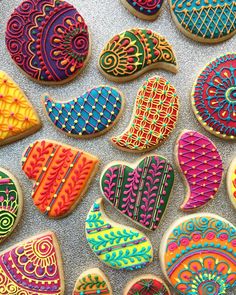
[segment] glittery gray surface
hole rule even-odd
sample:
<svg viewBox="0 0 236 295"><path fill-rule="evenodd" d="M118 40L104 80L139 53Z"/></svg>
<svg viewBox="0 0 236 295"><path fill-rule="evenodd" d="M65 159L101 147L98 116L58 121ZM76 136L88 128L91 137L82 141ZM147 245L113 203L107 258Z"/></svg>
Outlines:
<svg viewBox="0 0 236 295"><path fill-rule="evenodd" d="M63 86L51 87L43 86L31 81L17 69L11 60L7 52L4 41L4 34L7 20L15 7L20 4L21 0L0 0L0 53L1 69L7 72L23 89L37 110L43 123L43 128L34 135L0 149L0 166L8 169L18 177L24 193L24 212L19 225L11 236L0 246L0 250L4 250L15 243L46 230L51 230L55 232L60 242L63 255L65 276L66 290L65 294L71 294L76 280L80 273L91 267L99 267L109 276L115 295L122 294L123 287L132 278L143 273L153 273L161 275L158 253L160 240L164 232L173 221L184 214L179 209L185 194L185 188L180 176L177 172L174 192L169 207L160 227L155 233L146 233L153 243L155 251L155 258L153 263L144 270L131 272L117 271L103 265L94 255L86 242L84 228L86 215L94 200L101 196L99 185L99 177L103 166L113 160L126 160L132 162L140 156L119 151L110 144L109 139L112 135L117 135L125 129L130 120L137 91L144 79L157 74L169 79L176 88L179 95L181 104L180 115L177 127L168 140L161 147L154 151L173 161L173 148L179 132L185 128L197 130L210 137L218 147L222 155L226 170L236 151L234 143L226 142L208 134L198 123L192 112L189 99L189 95L195 78L204 65L216 56L235 50L235 37L224 43L210 46L197 43L188 39L178 31L171 18L168 4L165 3L160 17L155 21L151 23L140 20L131 15L121 4L118 0L69 0L78 9L88 23L92 36L92 53L90 61L84 72L70 83ZM31 197L32 184L21 171L21 156L25 148L31 143L40 138L46 138L60 141L85 150L100 157L101 161L100 169L82 202L71 215L61 220L50 220L41 215L34 206ZM162 71L153 71L130 83L118 85L107 80L100 74L97 68L98 56L105 43L114 35L124 30L133 27L149 28L167 37L175 50L180 68L180 72L176 75ZM126 106L121 119L115 127L106 134L98 138L90 140L77 140L66 136L55 129L50 123L43 112L40 99L42 93L47 92L56 98L64 100L83 94L87 89L101 84L115 85L123 92L126 98ZM216 213L236 224L235 212L230 202L226 191L225 179L215 200L206 206L202 211ZM107 214L116 221L141 229L119 214L106 204Z"/></svg>

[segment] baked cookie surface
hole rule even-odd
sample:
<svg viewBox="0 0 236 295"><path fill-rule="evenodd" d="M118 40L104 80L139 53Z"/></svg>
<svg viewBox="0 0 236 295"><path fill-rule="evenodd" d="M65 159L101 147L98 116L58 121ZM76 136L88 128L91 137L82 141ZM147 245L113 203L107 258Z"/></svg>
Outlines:
<svg viewBox="0 0 236 295"><path fill-rule="evenodd" d="M227 188L230 199L235 209L236 209L236 156L232 161L229 167L227 174Z"/></svg>

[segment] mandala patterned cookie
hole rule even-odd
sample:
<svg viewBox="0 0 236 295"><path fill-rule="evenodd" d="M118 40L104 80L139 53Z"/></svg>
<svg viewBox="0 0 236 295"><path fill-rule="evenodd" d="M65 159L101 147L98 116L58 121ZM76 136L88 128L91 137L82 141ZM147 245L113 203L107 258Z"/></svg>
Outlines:
<svg viewBox="0 0 236 295"><path fill-rule="evenodd" d="M99 269L98 268L94 268L82 273L78 279L75 285L75 287L72 295L94 295L92 294L112 295L112 291L111 286L107 278L103 272Z"/></svg>
<svg viewBox="0 0 236 295"><path fill-rule="evenodd" d="M13 142L21 138L25 137L34 133L41 128L41 124L40 120L33 107L23 92L17 84L4 72L0 70L0 146L9 143Z"/></svg>
<svg viewBox="0 0 236 295"><path fill-rule="evenodd" d="M235 140L236 138L236 82L235 78L236 74L236 54L232 53L233 54L227 54L220 57L208 64L199 76L194 86L192 93L192 104L194 112L198 120L207 131L221 138Z"/></svg>
<svg viewBox="0 0 236 295"><path fill-rule="evenodd" d="M112 162L103 172L101 178L101 189L103 194L108 201L125 216L130 218L133 221L150 230L155 230L158 226L165 211L168 203L174 181L174 171L172 165L163 157L157 155L153 155L144 158L137 164L131 165L125 162Z"/></svg>
<svg viewBox="0 0 236 295"><path fill-rule="evenodd" d="M146 72L153 69L164 69L176 73L178 69L175 55L171 46L165 38L150 30L134 28L126 31L115 36L109 41L100 54L99 63L99 68L102 74L106 76L110 80L116 82L126 82L134 79Z"/></svg>
<svg viewBox="0 0 236 295"><path fill-rule="evenodd" d="M88 243L94 253L102 262L115 269L134 270L143 268L153 261L153 251L152 244L146 236L139 231L133 228L121 225L112 221L106 215L103 206L103 199L98 199L92 206L88 214L86 221L86 235Z"/></svg>
<svg viewBox="0 0 236 295"><path fill-rule="evenodd" d="M187 195L181 209L186 211L198 209L205 205L214 198L221 184L223 172L223 168L222 159L216 147L210 139L198 132L185 130L181 134L177 141L175 151L177 163L182 174L183 175L188 187Z"/></svg>
<svg viewBox="0 0 236 295"><path fill-rule="evenodd" d="M213 43L219 42L228 39L234 35L236 31L235 12L236 14L236 5L235 1L231 0L169 0L172 14L174 20L178 27L186 36L198 41L202 42Z"/></svg>
<svg viewBox="0 0 236 295"><path fill-rule="evenodd" d="M61 0L25 0L16 8L8 22L6 32L6 42L7 48L13 60L20 69L31 78L39 82L51 84L56 83L64 83L72 79L84 68L89 56L90 46L89 34L87 26L82 17L74 7L65 1Z"/></svg>
<svg viewBox="0 0 236 295"><path fill-rule="evenodd" d="M62 131L71 136L78 137L94 137L106 132L116 123L122 113L124 101L122 94L117 89L106 86L101 86L93 88L81 96L70 101L66 102L55 102L50 96L46 95L43 97L43 101L47 115L53 124Z"/></svg>
<svg viewBox="0 0 236 295"><path fill-rule="evenodd" d="M236 286L236 228L229 222L219 216L207 213L188 215L174 222L167 231L162 240L160 247L160 257L162 269L165 275L171 284L180 294L209 295L213 295L227 294L227 290Z"/></svg>
<svg viewBox="0 0 236 295"><path fill-rule="evenodd" d="M236 157L235 157L230 165L229 170L228 168L227 179L227 188L230 199L234 207L236 208Z"/></svg>
<svg viewBox="0 0 236 295"><path fill-rule="evenodd" d="M144 152L155 148L164 142L169 136L175 127L178 118L179 104L179 99L174 88L170 83L170 82L160 77L155 76L148 79L139 90L136 98L134 110L131 122L125 131L120 135L112 138L112 143L117 147L126 151L135 152Z"/></svg>
<svg viewBox="0 0 236 295"><path fill-rule="evenodd" d="M61 256L58 243L54 234L50 232L48 232L37 236L36 236L24 241L5 251L0 254L0 272L1 276L0 285L0 294L39 295L45 295L49 294L54 295L64 295L64 283Z"/></svg>
<svg viewBox="0 0 236 295"><path fill-rule="evenodd" d="M32 196L34 203L41 212L51 218L58 218L69 214L80 201L85 193L90 182L96 171L99 160L97 158L90 154L70 146L47 140L43 140L41 141L37 141L30 145L25 152L22 159L22 168L28 178L34 181Z"/></svg>

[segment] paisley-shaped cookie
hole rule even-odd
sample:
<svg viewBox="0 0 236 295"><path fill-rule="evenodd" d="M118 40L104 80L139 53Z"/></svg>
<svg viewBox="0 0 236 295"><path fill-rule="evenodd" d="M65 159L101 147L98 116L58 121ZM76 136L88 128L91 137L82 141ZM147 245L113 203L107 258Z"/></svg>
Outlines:
<svg viewBox="0 0 236 295"><path fill-rule="evenodd" d="M64 295L64 279L61 256L59 246L56 238L54 234L50 232L48 232L37 236L35 236L16 245L11 248L0 253L0 271L1 275L0 286L0 293L8 295L12 294L27 295L49 295L47 294L56 295Z"/></svg>
<svg viewBox="0 0 236 295"><path fill-rule="evenodd" d="M81 200L86 191L88 186L96 171L99 160L94 156L88 153L64 144L49 140L40 140L42 141L37 141L30 145L25 152L22 159L22 168L27 177L34 182L32 196L34 203L41 212L51 218L58 218L69 214Z"/></svg>
<svg viewBox="0 0 236 295"><path fill-rule="evenodd" d="M133 152L144 152L155 148L164 142L169 136L175 127L178 118L179 106L179 99L173 86L165 79L161 77L155 76L145 81L139 90L136 99L133 113L130 125L127 128L121 135L112 138L112 143L117 147L123 150Z"/></svg>
<svg viewBox="0 0 236 295"><path fill-rule="evenodd" d="M110 284L107 278L103 272L99 269L98 268L94 268L86 271L81 274L77 281L75 285L74 290L72 295L94 295L92 294L112 295L112 289Z"/></svg>
<svg viewBox="0 0 236 295"><path fill-rule="evenodd" d="M212 43L220 42L228 39L234 35L236 31L235 12L236 14L236 5L235 1L231 0L169 0L172 15L175 22L178 28L188 37L201 42Z"/></svg>
<svg viewBox="0 0 236 295"><path fill-rule="evenodd" d="M232 203L236 210L236 156L231 163L229 169L228 168L227 179L227 188L230 199Z"/></svg>
<svg viewBox="0 0 236 295"><path fill-rule="evenodd" d="M99 63L99 68L102 74L108 79L115 82L124 82L132 80L146 72L153 69L164 69L176 73L178 69L175 55L173 51L172 47L166 39L167 38L161 36L156 33L146 29L133 28L114 36L106 45L100 54Z"/></svg>
<svg viewBox="0 0 236 295"><path fill-rule="evenodd" d="M126 162L114 162L108 165L103 172L100 181L102 193L109 202L125 216L142 226L150 230L155 230L158 226L165 211L168 203L174 181L174 171L172 165L163 157L156 155L151 155L132 165Z"/></svg>
<svg viewBox="0 0 236 295"><path fill-rule="evenodd" d="M0 70L0 146L6 144L13 142L22 138L30 135L34 133L41 128L41 123L39 118L33 107L23 92L17 84L4 72Z"/></svg>
<svg viewBox="0 0 236 295"><path fill-rule="evenodd" d="M28 76L38 82L50 84L59 83L64 83L74 78L85 66L89 57L90 43L88 28L82 17L78 12L75 7L63 0L24 0L14 11L8 22L6 32L6 44L11 57L17 66Z"/></svg>
<svg viewBox="0 0 236 295"><path fill-rule="evenodd" d="M205 205L214 198L221 184L223 172L222 158L213 142L207 137L202 134L195 131L184 130L179 137L176 144L175 152L177 163L187 185L187 192L185 200L181 208L183 210L195 210L200 208Z"/></svg>
<svg viewBox="0 0 236 295"><path fill-rule="evenodd" d="M194 85L192 93L192 104L195 115L202 126L208 131L216 136L225 139L232 140L236 140L236 83L235 79L236 75L236 53L228 53L230 54L223 55L209 63L204 69L198 77ZM236 10L236 3L235 8Z"/></svg>
<svg viewBox="0 0 236 295"><path fill-rule="evenodd" d="M94 137L106 132L116 123L122 113L124 102L123 95L115 88L107 86L100 86L93 88L81 96L70 101L64 102L55 101L48 95L43 95L43 103L47 114L50 120L56 127L70 136L79 137Z"/></svg>
<svg viewBox="0 0 236 295"><path fill-rule="evenodd" d="M153 261L153 248L149 239L141 232L133 228L122 225L113 221L106 216L103 206L103 199L101 198L95 201L90 210L87 216L86 223L86 236L88 244L94 253L102 262L115 269L134 270L143 268Z"/></svg>
<svg viewBox="0 0 236 295"><path fill-rule="evenodd" d="M236 286L236 227L223 218L219 216L207 213L200 213L187 216L179 219L172 224L165 234L161 242L160 249L160 257L162 270L172 286L181 294L190 294L213 295L227 294L228 290Z"/></svg>

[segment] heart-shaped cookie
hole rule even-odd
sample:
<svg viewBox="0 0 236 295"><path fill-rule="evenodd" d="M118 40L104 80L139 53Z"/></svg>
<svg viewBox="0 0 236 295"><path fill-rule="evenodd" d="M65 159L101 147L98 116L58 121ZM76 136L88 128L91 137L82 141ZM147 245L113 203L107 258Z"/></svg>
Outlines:
<svg viewBox="0 0 236 295"><path fill-rule="evenodd" d="M137 164L131 165L124 162L113 162L103 171L100 182L102 192L106 199L118 210L133 221L150 230L155 230L158 226L165 211L171 192L174 181L174 171L172 165L163 157L156 155L151 155L144 158Z"/></svg>

